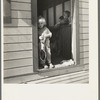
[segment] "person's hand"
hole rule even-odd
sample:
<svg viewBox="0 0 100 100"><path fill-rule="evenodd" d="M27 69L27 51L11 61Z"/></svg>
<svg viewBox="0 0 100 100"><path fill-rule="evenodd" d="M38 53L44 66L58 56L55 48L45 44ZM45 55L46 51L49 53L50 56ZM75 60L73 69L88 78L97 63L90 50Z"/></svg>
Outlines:
<svg viewBox="0 0 100 100"><path fill-rule="evenodd" d="M43 40L43 36L39 36L39 39L42 40Z"/></svg>
<svg viewBox="0 0 100 100"><path fill-rule="evenodd" d="M61 23L59 22L54 25L56 26L60 24Z"/></svg>
<svg viewBox="0 0 100 100"><path fill-rule="evenodd" d="M45 43L46 38L43 38L42 41L42 43Z"/></svg>
<svg viewBox="0 0 100 100"><path fill-rule="evenodd" d="M42 36L39 37L39 38L42 43L45 43L46 38L45 38Z"/></svg>

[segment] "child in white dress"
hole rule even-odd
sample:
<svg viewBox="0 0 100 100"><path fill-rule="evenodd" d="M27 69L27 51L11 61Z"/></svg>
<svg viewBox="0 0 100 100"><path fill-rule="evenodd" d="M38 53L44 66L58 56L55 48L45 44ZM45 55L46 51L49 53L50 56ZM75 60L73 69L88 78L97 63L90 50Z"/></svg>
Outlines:
<svg viewBox="0 0 100 100"><path fill-rule="evenodd" d="M43 68L54 68L54 65L52 65L51 60L51 56L50 43L50 39L52 36L52 34L46 26L46 20L42 17L40 17L38 21L39 33L39 48L40 50L38 51L42 52L40 51L44 52L45 55L43 56L45 56L44 59L45 60L40 59L40 63L45 67ZM46 65L46 61L47 61L49 66ZM41 58L41 54L40 53L40 58Z"/></svg>

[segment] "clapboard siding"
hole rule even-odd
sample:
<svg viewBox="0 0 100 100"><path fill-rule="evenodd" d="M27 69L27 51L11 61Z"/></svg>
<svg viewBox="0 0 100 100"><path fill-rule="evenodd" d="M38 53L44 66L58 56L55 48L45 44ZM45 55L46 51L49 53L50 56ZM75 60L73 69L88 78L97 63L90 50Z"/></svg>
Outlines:
<svg viewBox="0 0 100 100"><path fill-rule="evenodd" d="M89 50L89 46L87 45L83 46L85 45L81 46L80 47L80 52L90 51Z"/></svg>
<svg viewBox="0 0 100 100"><path fill-rule="evenodd" d="M79 71L81 72L77 72L63 75L51 77L45 78L39 79L41 80L31 80L27 82L26 80L27 85L28 84L62 84L75 83L81 83L85 82L88 83L89 79L89 72L87 71Z"/></svg>
<svg viewBox="0 0 100 100"><path fill-rule="evenodd" d="M15 27L17 28L13 27L8 27L10 28L5 27L4 30L4 34L5 36L14 35L32 35L32 27Z"/></svg>
<svg viewBox="0 0 100 100"><path fill-rule="evenodd" d="M89 0L78 0L81 2L85 2L89 3Z"/></svg>
<svg viewBox="0 0 100 100"><path fill-rule="evenodd" d="M7 24L4 24L4 77L9 77L23 74L32 73L33 71L33 60L32 43L32 26L31 21L32 23L31 16L31 0L11 0L11 23Z"/></svg>
<svg viewBox="0 0 100 100"><path fill-rule="evenodd" d="M88 21L89 20L89 16L84 14L80 14L82 15L79 15L79 19L84 21Z"/></svg>
<svg viewBox="0 0 100 100"><path fill-rule="evenodd" d="M79 2L79 7L82 8L89 8L89 3L85 2Z"/></svg>
<svg viewBox="0 0 100 100"><path fill-rule="evenodd" d="M89 39L89 34L88 33L86 34L80 34L80 39Z"/></svg>
<svg viewBox="0 0 100 100"><path fill-rule="evenodd" d="M80 21L80 27L88 27L89 23L90 22L86 21L82 20L84 21Z"/></svg>
<svg viewBox="0 0 100 100"><path fill-rule="evenodd" d="M84 53L80 53L80 58L84 58L89 57L89 52L82 52Z"/></svg>
<svg viewBox="0 0 100 100"><path fill-rule="evenodd" d="M31 3L27 3L15 2L11 2L11 9L20 10L31 10Z"/></svg>
<svg viewBox="0 0 100 100"><path fill-rule="evenodd" d="M89 9L84 9L80 8L79 10L79 14L89 14Z"/></svg>
<svg viewBox="0 0 100 100"><path fill-rule="evenodd" d="M89 39L82 39L84 40L80 39L80 46L89 45Z"/></svg>
<svg viewBox="0 0 100 100"><path fill-rule="evenodd" d="M80 64L87 64L88 67L89 61L89 0L79 0L79 23L80 29L79 27L80 39Z"/></svg>
<svg viewBox="0 0 100 100"><path fill-rule="evenodd" d="M11 1L18 2L24 2L31 3L31 0L13 0Z"/></svg>
<svg viewBox="0 0 100 100"><path fill-rule="evenodd" d="M14 68L19 67L20 68L22 66L32 65L33 62L31 61L33 61L32 58L33 57L26 58L25 56L25 58L11 59L12 60L8 59L10 60L5 60L6 63L4 63L5 68L3 69Z"/></svg>
<svg viewBox="0 0 100 100"><path fill-rule="evenodd" d="M19 26L23 26L21 27L26 26L31 26L31 19L21 19L15 18L17 19L12 18L12 23L10 24L5 24L5 27L9 26L14 27L15 25L15 27Z"/></svg>
<svg viewBox="0 0 100 100"><path fill-rule="evenodd" d="M89 28L87 27L80 27L79 32L83 34L85 33L89 33Z"/></svg>
<svg viewBox="0 0 100 100"><path fill-rule="evenodd" d="M31 19L31 12L27 11L12 11L11 14L12 14L12 18L23 18L26 19L24 18L29 19L27 18Z"/></svg>
<svg viewBox="0 0 100 100"><path fill-rule="evenodd" d="M5 39L4 43L9 43L7 44L14 43L18 43L23 42L27 43L28 42L32 43L32 35L26 35L28 36L20 35L16 36L18 35L14 36L4 36L4 41Z"/></svg>
<svg viewBox="0 0 100 100"><path fill-rule="evenodd" d="M4 60L19 59L24 58L32 57L32 51L25 51L21 52L8 52L4 53Z"/></svg>
<svg viewBox="0 0 100 100"><path fill-rule="evenodd" d="M24 67L12 69L7 70L9 69L5 70L4 71L4 76L7 77L15 76L23 74L26 74L33 73L33 69L32 66L26 66L28 67Z"/></svg>
<svg viewBox="0 0 100 100"><path fill-rule="evenodd" d="M28 50L32 49L32 43L19 43L15 44L4 44L4 52L13 51L17 51Z"/></svg>
<svg viewBox="0 0 100 100"><path fill-rule="evenodd" d="M87 57L85 58L80 59L80 62L81 64L85 64L89 63L89 58Z"/></svg>

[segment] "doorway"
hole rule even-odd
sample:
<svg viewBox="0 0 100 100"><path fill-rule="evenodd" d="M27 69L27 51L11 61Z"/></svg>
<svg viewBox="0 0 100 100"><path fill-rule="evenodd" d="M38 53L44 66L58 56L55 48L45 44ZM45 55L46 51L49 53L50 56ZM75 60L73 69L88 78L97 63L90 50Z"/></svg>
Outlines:
<svg viewBox="0 0 100 100"><path fill-rule="evenodd" d="M47 24L47 28L52 32L52 38L50 40L51 57L51 62L55 65L62 64L63 62L67 62L71 60L72 61L74 62L72 52L72 14L73 16L72 11L72 0L37 0L37 17L42 16L45 18ZM57 23L59 23L59 18L64 15L63 14L64 11L69 11L70 13L70 15L68 19L69 19L69 24L67 25L65 24L61 26L57 29L54 28ZM38 67L41 68L41 66ZM39 57L40 59L40 54ZM72 64L74 64L73 62Z"/></svg>

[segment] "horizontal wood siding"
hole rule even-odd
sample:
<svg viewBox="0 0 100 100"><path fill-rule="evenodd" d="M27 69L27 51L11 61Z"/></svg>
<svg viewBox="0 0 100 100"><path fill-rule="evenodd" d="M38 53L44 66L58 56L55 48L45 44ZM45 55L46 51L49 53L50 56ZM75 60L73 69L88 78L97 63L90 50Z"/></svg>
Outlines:
<svg viewBox="0 0 100 100"><path fill-rule="evenodd" d="M79 71L81 72L76 72L68 74L66 74L58 76L53 77L45 78L38 80L31 80L28 82L25 83L28 84L73 84L78 83L76 84L83 83L88 83L89 81L89 75L88 71Z"/></svg>
<svg viewBox="0 0 100 100"><path fill-rule="evenodd" d="M88 66L89 66L89 0L79 0L79 21L80 29L79 27L80 39L80 64L84 64Z"/></svg>
<svg viewBox="0 0 100 100"><path fill-rule="evenodd" d="M32 29L31 20L32 22L31 17L31 0L11 0L11 23L7 24L4 24L4 77L8 77L24 74L33 73L33 60L32 43Z"/></svg>

